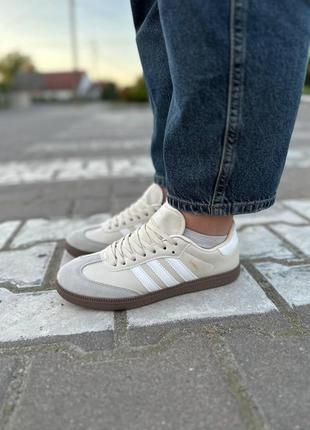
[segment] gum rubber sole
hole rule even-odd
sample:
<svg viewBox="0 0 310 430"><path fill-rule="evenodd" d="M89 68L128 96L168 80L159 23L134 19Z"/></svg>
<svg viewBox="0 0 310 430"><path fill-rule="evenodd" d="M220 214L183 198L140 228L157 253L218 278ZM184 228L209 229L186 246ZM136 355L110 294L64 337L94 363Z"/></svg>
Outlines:
<svg viewBox="0 0 310 430"><path fill-rule="evenodd" d="M80 257L78 256L88 255L92 253L80 250L74 247L73 247L66 242L65 244L65 248L68 253L73 257Z"/></svg>
<svg viewBox="0 0 310 430"><path fill-rule="evenodd" d="M240 273L240 264L238 267L228 272L199 279L192 281L179 284L173 287L169 287L164 289L136 297L120 299L108 299L83 296L66 291L63 287L58 284L56 286L58 293L65 299L70 302L80 306L98 310L110 311L119 310L125 310L143 306L168 298L193 292L220 287L231 283L237 279Z"/></svg>

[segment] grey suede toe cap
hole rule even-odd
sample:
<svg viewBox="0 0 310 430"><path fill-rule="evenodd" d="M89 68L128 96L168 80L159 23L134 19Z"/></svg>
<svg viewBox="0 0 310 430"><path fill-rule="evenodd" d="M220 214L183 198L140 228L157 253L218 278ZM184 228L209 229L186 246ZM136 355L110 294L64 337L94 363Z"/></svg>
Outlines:
<svg viewBox="0 0 310 430"><path fill-rule="evenodd" d="M69 246L81 251L88 253L93 253L98 252L105 248L108 245L100 242L94 241L86 237L86 232L92 229L98 228L98 226L93 226L91 227L87 227L83 229L75 231L71 233L66 237L66 241Z"/></svg>
<svg viewBox="0 0 310 430"><path fill-rule="evenodd" d="M100 262L101 258L99 253L88 255L76 258L63 266L58 272L57 279L58 284L65 290L70 293L82 296L106 299L120 299L132 297L137 297L136 293L125 288L116 287L102 283L92 281L84 276L83 269L86 265L93 264Z"/></svg>

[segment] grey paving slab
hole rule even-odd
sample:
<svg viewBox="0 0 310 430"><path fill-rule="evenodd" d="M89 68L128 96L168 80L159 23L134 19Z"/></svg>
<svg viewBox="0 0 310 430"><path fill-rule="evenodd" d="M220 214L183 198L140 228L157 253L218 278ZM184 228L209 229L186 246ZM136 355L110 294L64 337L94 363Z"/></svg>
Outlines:
<svg viewBox="0 0 310 430"><path fill-rule="evenodd" d="M20 221L9 221L1 223L0 224L0 249L4 246L8 239L9 239L20 224Z"/></svg>
<svg viewBox="0 0 310 430"><path fill-rule="evenodd" d="M117 160L118 159L113 160L111 175L117 177L121 177L144 176L154 176L154 168L150 156L141 156L130 159L128 158Z"/></svg>
<svg viewBox="0 0 310 430"><path fill-rule="evenodd" d="M0 361L0 411L3 404L4 399L6 396L7 390L17 366L17 362L15 358L9 357L7 358L1 358ZM0 421L1 419L1 412L0 414ZM1 427L1 420L0 422L0 429Z"/></svg>
<svg viewBox="0 0 310 430"><path fill-rule="evenodd" d="M302 321L302 324L307 327L310 328L310 305L303 305L305 306L300 306L296 308L295 309L299 316Z"/></svg>
<svg viewBox="0 0 310 430"><path fill-rule="evenodd" d="M301 199L299 200L284 200L285 207L286 206L292 208L293 210L297 212L301 215L306 217L310 219L310 199Z"/></svg>
<svg viewBox="0 0 310 430"><path fill-rule="evenodd" d="M132 197L134 199L141 195L152 182L152 179L146 178L129 178L125 179L119 178L121 179L114 179L111 185L111 194L114 199L125 198Z"/></svg>
<svg viewBox="0 0 310 430"><path fill-rule="evenodd" d="M273 223L284 222L292 224L302 224L306 221L288 209L283 207L279 202L274 205L268 209L257 213L246 215L239 215L235 217L237 228L240 228L246 225L251 225Z"/></svg>
<svg viewBox="0 0 310 430"><path fill-rule="evenodd" d="M74 218L61 218L52 220L40 219L34 219L27 221L12 242L11 247L14 248L31 244L39 241L58 240L64 239L67 234L73 230L82 228L86 226L102 222L106 220L109 215L105 214L99 214L86 219Z"/></svg>
<svg viewBox="0 0 310 430"><path fill-rule="evenodd" d="M11 430L23 428L23 430L65 430L85 429L100 430L104 429L123 430L159 429L200 430L210 429L215 430L246 430L240 417L239 406L210 352L210 346L207 337L189 336L162 347L153 352L142 351L132 359L120 355L117 360L76 361L63 359L60 355L48 354L35 359L27 379L27 385L21 401L11 422ZM34 404L36 413L33 413Z"/></svg>
<svg viewBox="0 0 310 430"><path fill-rule="evenodd" d="M102 198L103 199L98 199L98 197L82 197L81 195L81 197L77 199L74 203L73 208L73 214L76 215L91 216L91 215L99 213L103 211L107 211L110 212L111 210L111 206L110 199Z"/></svg>
<svg viewBox="0 0 310 430"><path fill-rule="evenodd" d="M298 306L305 305L310 303L310 265L287 266L276 263L258 263L256 266L259 271L267 278L272 285L290 305Z"/></svg>
<svg viewBox="0 0 310 430"><path fill-rule="evenodd" d="M231 284L223 287L185 295L176 297L147 306L140 308L131 310L127 312L128 323L130 327L150 326L152 325L191 320L225 317L235 315L265 313L270 312L276 309L272 302L268 299L263 291L245 269L243 269L238 280Z"/></svg>
<svg viewBox="0 0 310 430"><path fill-rule="evenodd" d="M0 253L0 285L7 282L21 289L27 287L40 287L55 249L55 243L47 243L34 246L30 248L22 250L8 251L4 251Z"/></svg>
<svg viewBox="0 0 310 430"><path fill-rule="evenodd" d="M34 339L40 337L65 335L112 330L114 326L113 313L109 312L98 312L80 308L62 300L56 291L50 291L38 293L29 293L15 294L5 289L0 289L0 342L14 342L20 340Z"/></svg>
<svg viewBox="0 0 310 430"><path fill-rule="evenodd" d="M131 345L137 346L148 345L155 345L160 342L167 336L174 336L181 333L192 333L198 330L204 330L211 335L215 333L228 332L241 328L257 334L264 333L270 336L274 336L284 332L289 332L292 328L288 320L278 311L273 311L266 313L249 315L249 314L215 318L200 320L186 320L178 322L178 324L172 324L156 325L144 327L134 327L128 330L128 335Z"/></svg>
<svg viewBox="0 0 310 430"><path fill-rule="evenodd" d="M145 155L139 155L135 157L117 158L112 158L110 164L105 157L98 157L94 159L88 159L84 157L76 158L66 158L64 159L58 158L43 160L12 161L8 163L0 163L0 186L4 186L24 184L32 184L46 182L62 182L78 180L91 180L99 178L116 177L154 176L154 169L150 157Z"/></svg>
<svg viewBox="0 0 310 430"><path fill-rule="evenodd" d="M305 226L301 227L284 225L276 225L271 227L280 234L287 240L305 254L309 256L310 254L310 226Z"/></svg>
<svg viewBox="0 0 310 430"><path fill-rule="evenodd" d="M4 206L0 213L0 220L4 221L18 218L23 220L31 218L46 217L52 217L65 216L70 214L70 210L73 204L72 200L68 199L52 199L46 198L42 200L41 198L35 199L30 202L25 203L21 200L17 198L14 202L3 202ZM0 197L1 200L1 194Z"/></svg>
<svg viewBox="0 0 310 430"><path fill-rule="evenodd" d="M287 259L294 258L294 254L286 247L280 239L263 226L252 226L244 228L239 234L240 246L240 253L242 258L266 258L271 257L279 259Z"/></svg>
<svg viewBox="0 0 310 430"><path fill-rule="evenodd" d="M75 258L72 256L65 250L63 253L63 255L60 263L60 267L61 267L65 264L73 260Z"/></svg>
<svg viewBox="0 0 310 430"><path fill-rule="evenodd" d="M273 430L304 430L309 429L310 379L310 363L309 359L310 349L310 342L309 337L274 337L258 336L241 331L237 331L226 337L228 342L242 370L246 375L247 387L250 393L263 412L269 425L266 427Z"/></svg>

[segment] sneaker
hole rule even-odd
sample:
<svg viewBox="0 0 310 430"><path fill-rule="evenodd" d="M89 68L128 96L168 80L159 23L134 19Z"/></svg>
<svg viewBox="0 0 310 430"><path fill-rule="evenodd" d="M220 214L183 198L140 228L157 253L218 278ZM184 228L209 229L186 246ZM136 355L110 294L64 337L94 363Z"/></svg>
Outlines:
<svg viewBox="0 0 310 430"><path fill-rule="evenodd" d="M163 201L163 193L161 188L156 184L152 184L138 200L128 208L101 224L87 227L73 232L67 236L65 246L66 250L74 257L76 257L100 251L117 240L136 229L148 221L153 214L159 209Z"/></svg>
<svg viewBox="0 0 310 430"><path fill-rule="evenodd" d="M57 289L62 297L71 302L89 308L104 310L121 310L133 308L149 304L170 297L225 285L232 282L238 277L240 269L239 262L239 250L237 233L234 225L223 243L211 249L202 248L183 235L185 228L185 220L182 213L165 203L152 217L147 223L134 232L115 242L103 251L87 256L80 257L66 264L60 269L57 279L58 284Z"/></svg>

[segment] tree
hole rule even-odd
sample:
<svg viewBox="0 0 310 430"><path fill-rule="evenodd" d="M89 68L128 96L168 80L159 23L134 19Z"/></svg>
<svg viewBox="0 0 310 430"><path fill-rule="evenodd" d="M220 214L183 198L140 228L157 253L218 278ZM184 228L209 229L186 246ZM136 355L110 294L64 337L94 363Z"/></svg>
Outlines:
<svg viewBox="0 0 310 430"><path fill-rule="evenodd" d="M0 60L0 84L2 88L6 90L10 89L15 78L18 73L25 73L34 72L35 68L32 61L29 57L18 52L14 52L8 54Z"/></svg>
<svg viewBox="0 0 310 430"><path fill-rule="evenodd" d="M126 101L129 102L144 102L148 101L148 95L147 90L143 76L137 79L137 80L133 86L124 88L121 92L121 98Z"/></svg>

